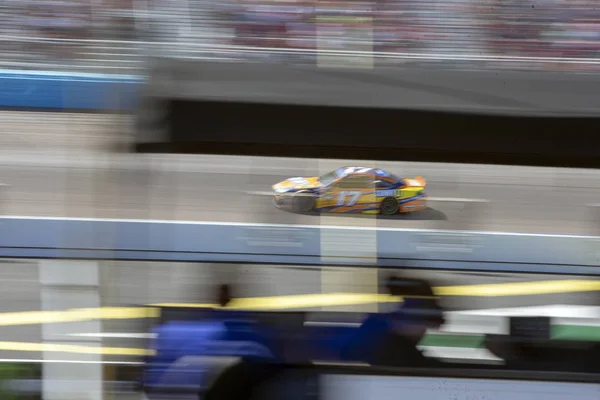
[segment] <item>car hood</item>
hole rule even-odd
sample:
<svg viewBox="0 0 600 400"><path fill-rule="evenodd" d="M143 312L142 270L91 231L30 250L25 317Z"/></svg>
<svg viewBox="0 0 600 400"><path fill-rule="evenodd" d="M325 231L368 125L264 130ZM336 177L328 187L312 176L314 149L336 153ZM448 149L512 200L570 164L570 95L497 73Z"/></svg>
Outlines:
<svg viewBox="0 0 600 400"><path fill-rule="evenodd" d="M303 189L312 189L317 188L322 186L319 180L319 177L294 177L280 182L276 184L272 187L274 191L278 192L282 192L298 190Z"/></svg>

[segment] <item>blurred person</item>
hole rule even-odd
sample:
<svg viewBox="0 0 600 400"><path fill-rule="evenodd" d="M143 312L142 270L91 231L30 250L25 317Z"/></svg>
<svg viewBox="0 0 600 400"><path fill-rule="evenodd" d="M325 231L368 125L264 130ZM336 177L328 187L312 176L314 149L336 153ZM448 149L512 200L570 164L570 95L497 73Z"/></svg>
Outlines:
<svg viewBox="0 0 600 400"><path fill-rule="evenodd" d="M600 342L591 347L587 353L586 357L584 361L584 371L589 373L593 373L600 374Z"/></svg>
<svg viewBox="0 0 600 400"><path fill-rule="evenodd" d="M222 284L218 286L217 297L217 304L221 307L226 307L231 304L232 299L231 290L231 286L227 284Z"/></svg>
<svg viewBox="0 0 600 400"><path fill-rule="evenodd" d="M230 364L224 369L220 370L207 389L199 391L199 398L205 400L235 400L250 399L261 385L283 371L283 367L273 352L265 353L236 353L239 357L236 362ZM269 334L264 331L265 336L258 336L256 331L251 333L246 330L247 325L237 326L236 319L242 315L227 309L222 315L227 323L235 325L233 331L229 333L230 338L240 333L253 335L250 339L268 348L270 343L268 338ZM224 308L231 304L232 300L231 286L224 284L218 287L217 293L218 303L220 307Z"/></svg>
<svg viewBox="0 0 600 400"><path fill-rule="evenodd" d="M373 314L366 319L353 337L346 343L343 358L347 361L358 361L380 366L433 367L441 365L440 361L424 356L417 346L429 329L438 329L444 322L443 312L435 296L431 286L426 280L402 278L393 275L387 281L386 288L392 296L402 297L403 301L396 310L387 313Z"/></svg>
<svg viewBox="0 0 600 400"><path fill-rule="evenodd" d="M232 302L231 286L226 283L216 286L215 293L217 307L197 320L169 321L158 326L154 330L156 337L154 344L155 355L149 358L145 369L144 386L148 395L169 393L182 390L193 393L203 392L211 383L214 378L220 375L221 371L239 359L256 360L274 360L276 356L267 331L259 325L252 313L231 310L226 307Z"/></svg>
<svg viewBox="0 0 600 400"><path fill-rule="evenodd" d="M248 357L244 357L237 363L226 369L213 383L206 391L200 393L199 398L203 400L246 400L263 397L257 395L264 386L264 384L281 374L284 370L284 365L269 359Z"/></svg>

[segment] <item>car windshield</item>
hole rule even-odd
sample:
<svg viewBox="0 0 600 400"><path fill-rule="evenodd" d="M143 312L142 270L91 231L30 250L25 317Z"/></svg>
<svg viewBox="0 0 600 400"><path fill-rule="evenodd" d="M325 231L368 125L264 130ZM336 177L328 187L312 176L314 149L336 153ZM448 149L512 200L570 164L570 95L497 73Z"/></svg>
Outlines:
<svg viewBox="0 0 600 400"><path fill-rule="evenodd" d="M319 180L323 186L328 186L340 177L340 173L342 169L338 169L330 172L320 177L319 176Z"/></svg>
<svg viewBox="0 0 600 400"><path fill-rule="evenodd" d="M398 175L392 174L390 173L388 176L390 178L397 182L403 181L401 180L403 179L397 176Z"/></svg>

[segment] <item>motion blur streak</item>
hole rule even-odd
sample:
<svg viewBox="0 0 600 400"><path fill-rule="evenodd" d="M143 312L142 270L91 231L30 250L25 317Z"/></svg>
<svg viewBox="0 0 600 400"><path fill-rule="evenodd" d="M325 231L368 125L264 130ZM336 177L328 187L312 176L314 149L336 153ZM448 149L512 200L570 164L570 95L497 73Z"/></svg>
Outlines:
<svg viewBox="0 0 600 400"><path fill-rule="evenodd" d="M299 295L255 298L235 299L229 307L235 309L249 309L264 310L287 309L297 309L328 306L337 306L352 305L376 303L395 302L401 301L401 298L394 297L387 295L353 294L341 293L334 293L330 294L317 294ZM188 304L172 304L166 303L159 306L188 306ZM207 305L191 305L198 307L209 306Z"/></svg>
<svg viewBox="0 0 600 400"><path fill-rule="evenodd" d="M60 311L39 311L4 313L0 313L0 326L24 325L83 321L98 319L107 320L156 318L160 315L160 311L157 307L175 307L210 308L219 307L213 303L157 303L144 307L114 307L75 309ZM519 296L600 291L600 280L554 280L550 281L516 282L508 283L473 285L439 286L434 288L437 295L442 296L483 297ZM235 309L264 310L304 309L319 307L328 307L382 303L392 303L401 302L403 298L386 295L360 294L354 293L331 293L327 294L311 294L280 296L240 298L232 301L228 308Z"/></svg>
<svg viewBox="0 0 600 400"><path fill-rule="evenodd" d="M127 319L150 318L158 316L158 310L146 307L135 307L131 308L121 307L108 307L104 308L95 308L73 309L61 311L32 311L26 312L0 313L0 326L22 325L52 323L73 322L97 319Z"/></svg>
<svg viewBox="0 0 600 400"><path fill-rule="evenodd" d="M0 342L0 350L5 350L31 352L58 352L84 354L114 355L129 356L145 356L154 354L152 351L144 349L126 348L98 347L59 344L39 343L15 342Z"/></svg>
<svg viewBox="0 0 600 400"><path fill-rule="evenodd" d="M559 280L557 281L521 282L496 284L456 286L440 287L436 288L436 293L442 296L461 296L486 297L505 296L528 295L559 293L586 292L600 291L600 281L572 280Z"/></svg>

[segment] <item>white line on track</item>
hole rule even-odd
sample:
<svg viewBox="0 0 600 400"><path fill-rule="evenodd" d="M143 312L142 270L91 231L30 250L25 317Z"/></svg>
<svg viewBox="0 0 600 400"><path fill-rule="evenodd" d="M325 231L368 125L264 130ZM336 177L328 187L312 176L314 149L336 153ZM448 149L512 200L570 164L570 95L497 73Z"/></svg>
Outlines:
<svg viewBox="0 0 600 400"><path fill-rule="evenodd" d="M489 203L490 201L485 199L467 198L461 198L439 197L427 197L428 202L429 201L436 202L449 202L470 203Z"/></svg>
<svg viewBox="0 0 600 400"><path fill-rule="evenodd" d="M91 218L65 218L34 216L23 216L11 215L9 216L0 216L0 222L7 220L33 220L56 221L76 221L120 223L133 223L154 224L177 225L197 225L232 226L262 228L301 229L315 229L375 231L397 231L420 232L450 234L454 233L465 234L471 234L493 236L547 237L562 238L589 239L600 239L600 236L580 235L556 234L523 233L515 232L487 231L460 231L425 229L413 229L403 228L348 226L326 225L300 225L278 224L235 222L210 221L159 220L141 219L113 219Z"/></svg>
<svg viewBox="0 0 600 400"><path fill-rule="evenodd" d="M273 196L275 193L272 191L247 191L246 194L260 196Z"/></svg>
<svg viewBox="0 0 600 400"><path fill-rule="evenodd" d="M114 338L135 339L151 339L156 338L156 334L150 333L121 333L118 332L114 333L71 333L67 336L78 337L105 338Z"/></svg>
<svg viewBox="0 0 600 400"><path fill-rule="evenodd" d="M112 139L103 140L95 145L67 149L62 147L61 141L57 142L52 134L40 139L48 141L47 148L25 146L22 138L0 137L8 141L0 157L0 164L10 168L20 167L31 168L77 168L99 170L127 169L136 171L153 172L222 174L228 175L309 176L316 173L311 166L317 165L319 161L315 159L304 160L275 158L267 160L250 157L176 155L148 155L121 153L106 154L100 153L97 146L103 142L106 147L114 145ZM378 166L391 171L404 170L405 174L411 175L417 173L427 176L431 186L437 183L446 183L476 185L498 185L548 187L556 191L560 188L585 186L583 187L600 189L600 180L598 171L584 170L570 170L537 167L493 166L457 164L440 165L435 163L410 163L378 162ZM94 135L105 135L106 125L115 123L123 124L123 129L128 129L128 119L111 120L97 116L84 116L92 121L84 129L93 141L97 140ZM0 114L3 121L22 125L22 129L30 129L27 124L33 117L28 113L14 115L6 112ZM356 164L357 160L341 160L339 164ZM77 115L74 130L84 117ZM64 122L57 121L64 131ZM98 126L98 133L94 133L94 125ZM74 151L80 156L75 158Z"/></svg>
<svg viewBox="0 0 600 400"><path fill-rule="evenodd" d="M136 362L114 361L89 361L77 360L45 359L18 359L0 359L0 363L62 363L85 364L96 364L119 365L143 365L143 362Z"/></svg>

